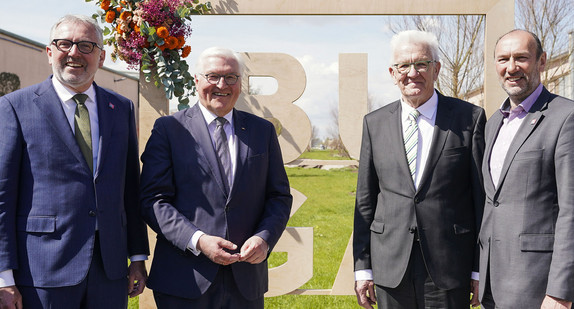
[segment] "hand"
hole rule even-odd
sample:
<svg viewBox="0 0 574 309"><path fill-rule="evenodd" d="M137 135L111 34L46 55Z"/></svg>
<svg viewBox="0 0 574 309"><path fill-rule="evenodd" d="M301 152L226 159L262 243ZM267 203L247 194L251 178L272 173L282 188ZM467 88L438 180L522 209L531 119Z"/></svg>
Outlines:
<svg viewBox="0 0 574 309"><path fill-rule="evenodd" d="M546 295L542 303L541 308L542 309L571 309L572 306L572 302L564 300L559 299L548 295Z"/></svg>
<svg viewBox="0 0 574 309"><path fill-rule="evenodd" d="M480 281L471 279L470 290L470 291L472 295L470 304L472 307L476 307L480 305L479 296L479 282Z"/></svg>
<svg viewBox="0 0 574 309"><path fill-rule="evenodd" d="M10 286L6 287L0 287L0 309L22 309L22 297L16 286Z"/></svg>
<svg viewBox="0 0 574 309"><path fill-rule="evenodd" d="M233 243L220 237L203 234L199 239L196 246L199 251L206 255L209 259L215 263L223 265L228 265L239 261L240 254L231 254L225 250L236 250L238 246Z"/></svg>
<svg viewBox="0 0 574 309"><path fill-rule="evenodd" d="M358 304L362 307L369 309L373 309L373 305L376 304L376 298L374 288L374 282L371 280L359 280L355 282L355 291L357 298Z"/></svg>
<svg viewBox="0 0 574 309"><path fill-rule="evenodd" d="M128 294L130 298L134 297L142 293L144 290L147 279L147 273L144 261L131 262L128 271Z"/></svg>
<svg viewBox="0 0 574 309"><path fill-rule="evenodd" d="M258 264L262 262L267 258L268 250L268 245L261 237L257 236L252 236L245 242L241 248L240 253L240 261L249 263L254 264Z"/></svg>

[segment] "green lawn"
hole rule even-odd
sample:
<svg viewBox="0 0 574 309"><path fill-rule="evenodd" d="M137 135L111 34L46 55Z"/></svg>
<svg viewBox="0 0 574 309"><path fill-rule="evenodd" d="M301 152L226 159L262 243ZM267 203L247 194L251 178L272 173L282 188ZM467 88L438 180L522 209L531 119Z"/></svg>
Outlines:
<svg viewBox="0 0 574 309"><path fill-rule="evenodd" d="M306 159L327 160L345 160L350 159L349 157L345 157L338 155L336 151L327 149L328 150L318 150L312 149L314 150L307 151L302 154L299 158L302 159Z"/></svg>
<svg viewBox="0 0 574 309"><path fill-rule="evenodd" d="M300 227L314 227L314 249L313 278L300 289L331 289L352 231L352 227L356 181L357 176L356 169L338 169L329 171L317 169L287 168L287 172L291 186L307 196L307 200L290 220L287 226ZM286 295L282 296L266 298L264 308L361 308L357 305L355 296L327 296ZM270 266L276 266L284 262L285 254L272 253L270 259ZM315 155L312 159L318 159Z"/></svg>

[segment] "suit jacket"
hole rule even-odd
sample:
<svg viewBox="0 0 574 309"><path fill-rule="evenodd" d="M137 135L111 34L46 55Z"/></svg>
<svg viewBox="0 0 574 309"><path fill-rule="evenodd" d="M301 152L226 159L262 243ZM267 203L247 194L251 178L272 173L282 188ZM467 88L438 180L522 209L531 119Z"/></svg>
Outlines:
<svg viewBox="0 0 574 309"><path fill-rule="evenodd" d="M483 164L486 196L485 212L479 239L481 249L480 282L480 296L484 291L487 271L489 271L492 292L498 308L539 308L545 294L573 301L574 295L574 102L550 93L545 88L528 113L512 142L504 160L498 187L494 187L489 169L492 148L503 119L501 112L495 113L486 124L486 153Z"/></svg>
<svg viewBox="0 0 574 309"><path fill-rule="evenodd" d="M437 287L445 290L468 285L473 268L478 271L478 266L475 262L476 240L482 214L484 198L480 168L484 148L483 131L485 120L484 110L467 102L439 94L434 134L426 165L418 189L415 189L409 170L403 143L400 102L396 101L365 116L358 177L354 225L354 250L355 270L372 269L375 284L393 288L397 287L404 276L408 264L416 232L420 239L419 243L428 273Z"/></svg>
<svg viewBox="0 0 574 309"><path fill-rule="evenodd" d="M60 102L49 77L45 82L0 97L0 186L0 272L12 268L17 285L42 287L59 287L79 284L86 276L92 259L97 219L103 265L109 279L117 279L127 276L127 255L149 254L145 225L138 211L138 182L139 164L133 104L127 99L95 85L97 98L100 138L99 163L93 176L75 140L73 133Z"/></svg>
<svg viewBox="0 0 574 309"><path fill-rule="evenodd" d="M185 298L197 298L206 291L214 279L219 267L203 254L196 256L187 250L187 244L198 229L208 234L228 239L240 248L249 237L257 235L266 241L271 251L283 232L289 217L292 199L275 130L271 123L249 113L233 110L234 126L238 149L235 178L229 196L225 192L214 149L206 122L197 103L191 108L157 119L142 157L143 165L141 180L143 215L150 227L159 234L149 278L148 286L156 291ZM238 288L247 299L254 299L262 296L267 290L267 261L256 265L240 262L231 265Z"/></svg>

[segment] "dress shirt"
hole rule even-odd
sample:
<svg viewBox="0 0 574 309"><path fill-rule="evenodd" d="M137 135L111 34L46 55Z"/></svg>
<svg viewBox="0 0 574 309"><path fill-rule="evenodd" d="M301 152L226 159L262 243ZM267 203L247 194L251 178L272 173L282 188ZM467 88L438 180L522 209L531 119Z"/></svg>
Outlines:
<svg viewBox="0 0 574 309"><path fill-rule="evenodd" d="M93 170L94 176L97 169L98 156L99 150L99 129L98 114L95 89L92 84L84 93L88 96L88 98L85 103L89 113L92 143L93 163ZM56 92L61 101L64 112L69 123L73 133L75 134L74 118L77 104L72 98L77 93L63 85L62 83L55 78L52 78L52 82Z"/></svg>
<svg viewBox="0 0 574 309"><path fill-rule="evenodd" d="M235 174L237 155L237 145L233 122L233 111L223 116L228 122L224 125L224 130L226 134L230 153L231 163L231 175L228 175L229 179L228 180L230 191L232 187ZM198 104L206 122L211 139L212 145L215 150L215 139L214 134L216 126L216 122L215 120L218 116L214 114L198 102ZM192 236L186 247L194 254L199 256L200 252L197 248L198 239L205 233L198 229Z"/></svg>
<svg viewBox="0 0 574 309"><path fill-rule="evenodd" d="M434 133L434 127L436 119L436 113L438 105L438 96L435 90L430 99L416 109L421 113L417 120L418 128L418 134L416 166L414 186L418 188L426 163L429 154ZM402 132L404 134L409 125L409 114L414 108L406 103L401 98L401 116ZM373 280L372 269L356 270L355 273L355 280ZM404 149L404 145L401 145Z"/></svg>
<svg viewBox="0 0 574 309"><path fill-rule="evenodd" d="M500 174L503 166L508 149L528 112L541 93L543 88L541 83L535 90L535 91L516 107L512 109L508 99L503 103L499 111L504 117L493 146L490 158L489 165L490 172L493 183L496 189L498 187Z"/></svg>

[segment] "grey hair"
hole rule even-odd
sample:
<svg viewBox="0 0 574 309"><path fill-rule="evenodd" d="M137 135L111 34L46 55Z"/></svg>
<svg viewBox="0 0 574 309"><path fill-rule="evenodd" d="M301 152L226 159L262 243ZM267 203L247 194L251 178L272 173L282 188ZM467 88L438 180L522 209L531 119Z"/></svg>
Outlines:
<svg viewBox="0 0 574 309"><path fill-rule="evenodd" d="M406 44L422 44L428 47L431 53L432 60L439 61L439 46L437 38L433 33L417 30L408 30L397 33L393 36L390 43L391 45L391 63L395 63L395 52L397 48L401 45Z"/></svg>
<svg viewBox="0 0 574 309"><path fill-rule="evenodd" d="M196 73L206 73L204 72L200 72L204 70L205 61L209 58L216 57L228 59L233 59L238 63L239 69L238 74L242 75L245 69L245 65L243 60L238 53L226 48L220 47L211 47L204 50L200 55L197 61L196 66Z"/></svg>
<svg viewBox="0 0 574 309"><path fill-rule="evenodd" d="M75 23L81 23L88 26L88 27L92 28L96 35L97 39L97 43L99 47L103 48L103 32L98 23L92 18L88 16L82 15L65 15L54 24L51 29L50 34L50 43L55 39L55 35L57 30L61 24L68 23L74 24Z"/></svg>

